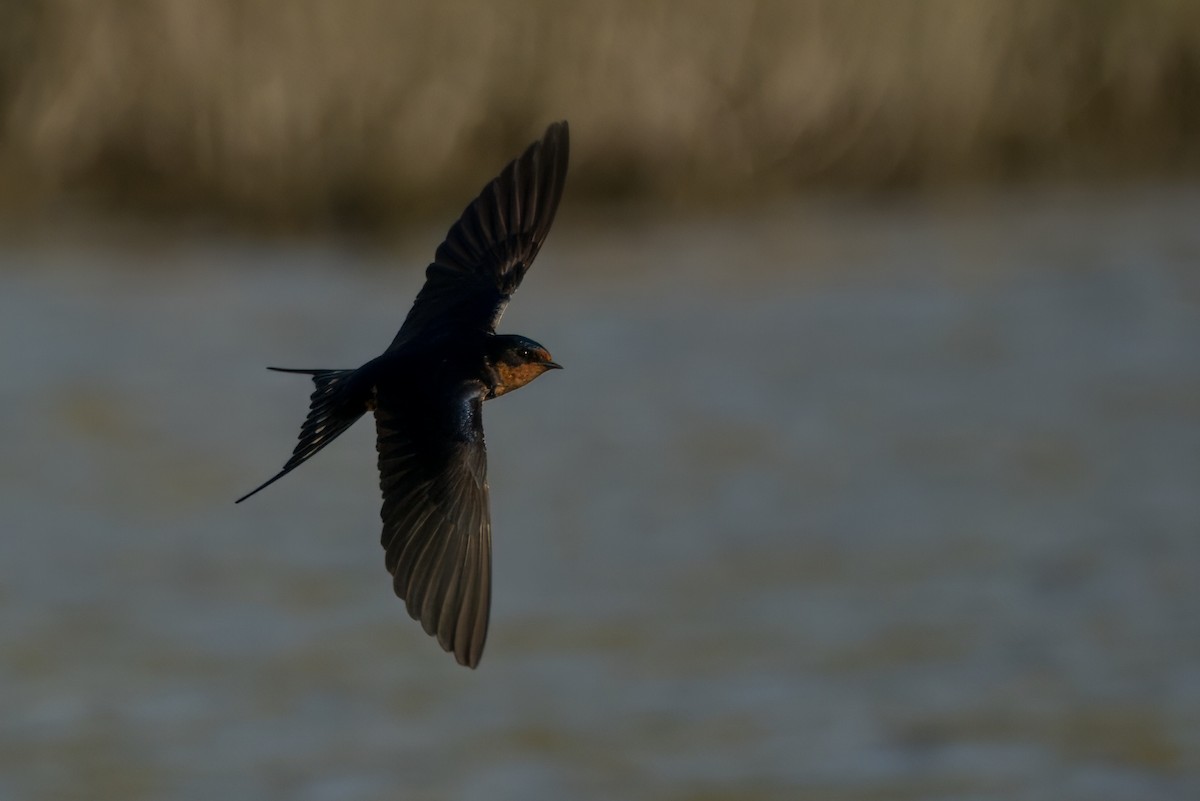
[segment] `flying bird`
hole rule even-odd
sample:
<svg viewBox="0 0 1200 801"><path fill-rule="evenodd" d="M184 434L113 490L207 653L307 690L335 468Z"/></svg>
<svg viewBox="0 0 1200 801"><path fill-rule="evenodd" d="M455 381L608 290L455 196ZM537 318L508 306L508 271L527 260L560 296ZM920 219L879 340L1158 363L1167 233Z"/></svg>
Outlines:
<svg viewBox="0 0 1200 801"><path fill-rule="evenodd" d="M369 411L375 418L382 504L382 542L396 595L404 600L409 614L461 664L473 668L480 662L488 628L491 596L491 534L485 445L481 411L483 402L517 389L558 365L543 346L523 336L496 333L496 327L512 295L536 257L553 222L565 183L570 148L566 121L551 124L544 134L485 187L450 229L426 271L426 280L401 328L385 352L354 370L267 368L311 376L315 388L294 451L280 472L236 502L242 502L304 463Z"/></svg>

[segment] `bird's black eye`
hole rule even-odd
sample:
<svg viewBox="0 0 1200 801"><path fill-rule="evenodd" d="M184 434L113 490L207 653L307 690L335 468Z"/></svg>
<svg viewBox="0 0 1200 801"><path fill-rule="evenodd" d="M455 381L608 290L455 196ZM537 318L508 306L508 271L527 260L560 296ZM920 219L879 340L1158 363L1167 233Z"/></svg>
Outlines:
<svg viewBox="0 0 1200 801"><path fill-rule="evenodd" d="M532 351L527 348L523 348L519 350L519 355L524 359L532 359L533 355Z"/></svg>

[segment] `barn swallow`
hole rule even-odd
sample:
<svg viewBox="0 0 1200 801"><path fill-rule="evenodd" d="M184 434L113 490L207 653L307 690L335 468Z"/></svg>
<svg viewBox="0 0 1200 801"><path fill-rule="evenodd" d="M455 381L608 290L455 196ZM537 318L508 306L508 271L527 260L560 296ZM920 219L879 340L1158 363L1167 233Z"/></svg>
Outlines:
<svg viewBox="0 0 1200 801"><path fill-rule="evenodd" d="M518 389L558 365L543 346L523 336L497 334L495 328L511 297L537 255L552 224L564 188L569 156L567 122L551 124L544 134L484 188L453 225L426 271L426 280L396 337L383 354L352 370L267 368L310 376L315 386L296 447L280 472L236 502L245 500L304 463L369 411L374 413L382 497L382 542L396 595L404 600L409 614L463 665L473 668L479 663L488 629L491 594L491 530L481 409L483 402Z"/></svg>

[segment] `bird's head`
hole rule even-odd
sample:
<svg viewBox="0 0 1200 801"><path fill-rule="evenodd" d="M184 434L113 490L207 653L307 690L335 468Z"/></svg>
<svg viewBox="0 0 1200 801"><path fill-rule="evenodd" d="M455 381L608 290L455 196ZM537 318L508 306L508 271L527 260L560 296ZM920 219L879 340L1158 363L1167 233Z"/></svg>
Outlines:
<svg viewBox="0 0 1200 801"><path fill-rule="evenodd" d="M512 335L497 335L491 338L487 359L494 375L494 385L491 390L491 397L496 397L525 385L550 369L561 369L561 365L554 362L546 348L534 341L524 337Z"/></svg>

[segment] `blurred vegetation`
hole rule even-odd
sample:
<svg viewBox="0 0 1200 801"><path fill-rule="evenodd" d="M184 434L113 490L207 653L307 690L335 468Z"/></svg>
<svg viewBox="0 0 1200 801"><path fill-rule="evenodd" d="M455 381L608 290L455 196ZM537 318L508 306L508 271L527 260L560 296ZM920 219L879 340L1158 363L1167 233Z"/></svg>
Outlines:
<svg viewBox="0 0 1200 801"><path fill-rule="evenodd" d="M0 205L10 213L36 215L63 201L167 213L203 211L253 223L380 223L457 204L555 118L572 122L574 157L571 191L576 200L648 197L670 203L733 203L813 185L887 187L1045 178L1101 178L1174 175L1200 168L1200 3L1188 0L864 0L557 3L549 0L341 0L0 0Z"/></svg>

